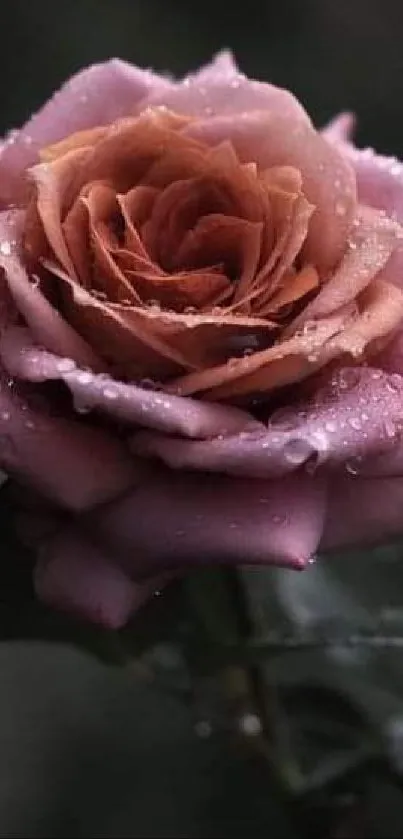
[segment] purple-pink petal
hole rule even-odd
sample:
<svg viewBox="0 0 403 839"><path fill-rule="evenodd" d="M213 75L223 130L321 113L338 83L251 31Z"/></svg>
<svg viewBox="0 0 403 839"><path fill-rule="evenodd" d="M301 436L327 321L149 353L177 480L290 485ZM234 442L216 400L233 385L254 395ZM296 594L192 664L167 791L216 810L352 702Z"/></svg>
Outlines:
<svg viewBox="0 0 403 839"><path fill-rule="evenodd" d="M60 379L68 386L76 404L84 406L86 410L96 410L125 423L141 425L171 434L182 434L187 437L206 438L238 433L242 430L261 427L248 413L237 408L181 397L120 382L104 375L97 375L87 370L79 369L71 358L62 358L32 345L30 332L20 327L9 327L0 338L0 357L7 371L17 378L32 382Z"/></svg>
<svg viewBox="0 0 403 839"><path fill-rule="evenodd" d="M274 415L267 429L259 429L209 441L196 441L172 439L149 432L138 432L132 439L132 450L138 455L158 458L173 469L190 469L256 477L276 477L305 466L312 469L318 467L345 468L352 473L364 470L368 474L385 474L386 467L392 475L395 469L401 472L401 459L395 456L400 449L403 409L403 378L398 374L388 374L376 368L345 368L334 373L331 380L321 387L310 401L298 403L280 415Z"/></svg>
<svg viewBox="0 0 403 839"><path fill-rule="evenodd" d="M20 131L11 133L5 140L0 152L0 206L17 203L24 193L24 171L37 161L39 149L56 142L77 131L111 123L117 119L135 113L140 102L154 92L158 94L165 90L169 91L171 84L168 80L118 59L113 59L103 63L93 65L79 72L64 84L60 90L30 119Z"/></svg>
<svg viewBox="0 0 403 839"><path fill-rule="evenodd" d="M133 612L139 608L156 587L156 583L149 582L141 584L137 584L127 577L120 567L80 534L73 532L66 532L52 539L42 548L35 572L35 589L41 599L53 607L112 629L118 629L126 623Z"/></svg>
<svg viewBox="0 0 403 839"><path fill-rule="evenodd" d="M73 510L78 511L113 498L135 484L139 477L140 471L133 459L128 458L126 448L116 439L100 429L51 413L20 395L17 383L3 377L0 381L0 468L46 496L54 502Z"/></svg>
<svg viewBox="0 0 403 839"><path fill-rule="evenodd" d="M111 552L127 573L135 578L153 576L163 571L198 565L243 563L277 564L301 569L316 551L322 534L326 504L326 487L322 480L303 473L286 477L277 481L256 481L204 475L176 474L166 470L140 483L136 489L124 498L87 514L84 520L91 534Z"/></svg>

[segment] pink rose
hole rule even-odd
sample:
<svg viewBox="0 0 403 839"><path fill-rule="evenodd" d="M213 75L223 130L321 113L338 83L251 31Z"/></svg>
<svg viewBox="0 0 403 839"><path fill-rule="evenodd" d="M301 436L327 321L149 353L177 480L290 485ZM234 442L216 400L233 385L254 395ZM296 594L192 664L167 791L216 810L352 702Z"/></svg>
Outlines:
<svg viewBox="0 0 403 839"><path fill-rule="evenodd" d="M2 368L0 466L28 490L20 510L21 531L38 548L37 591L49 601L114 627L121 624L162 575L198 563L276 563L301 569L318 550L382 539L400 531L403 506L401 422L403 391L402 294L403 165L350 144L351 117L342 116L320 133L291 93L242 76L227 53L178 84L115 60L87 69L72 79L23 128L0 144L0 259L2 274L0 354Z"/></svg>

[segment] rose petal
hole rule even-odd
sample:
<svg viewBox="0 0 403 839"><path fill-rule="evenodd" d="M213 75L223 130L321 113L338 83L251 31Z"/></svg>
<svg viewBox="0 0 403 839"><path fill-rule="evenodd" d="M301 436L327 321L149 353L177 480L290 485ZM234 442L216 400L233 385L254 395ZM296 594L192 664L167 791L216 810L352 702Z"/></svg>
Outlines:
<svg viewBox="0 0 403 839"><path fill-rule="evenodd" d="M336 311L334 315L318 320L308 321L300 332L282 342L243 358L235 359L229 363L190 373L167 386L167 391L185 395L203 391L204 397L218 401L266 393L305 379L337 358L349 355L354 359L377 354L390 340L403 320L403 292L390 284L377 279L357 297L357 306L347 305Z"/></svg>
<svg viewBox="0 0 403 839"><path fill-rule="evenodd" d="M319 466L344 467L352 474L403 474L403 447L400 441L403 424L403 378L395 374L388 375L377 369L365 368L347 368L334 373L330 384L319 390L310 402L300 401L290 408L282 418L274 416L267 430L262 428L224 438L201 442L169 439L162 435L146 432L137 432L132 441L132 447L137 455L157 457L172 468L183 470L193 469L254 477L275 477L300 468L307 463L310 468Z"/></svg>
<svg viewBox="0 0 403 839"><path fill-rule="evenodd" d="M115 59L89 67L71 78L38 113L31 118L20 132L6 140L1 150L0 161L0 204L17 203L25 194L25 184L22 176L26 168L35 162L40 149L77 131L111 123L117 119L134 113L140 102L152 92L168 91L171 85L169 81L147 71L141 70L120 60Z"/></svg>
<svg viewBox="0 0 403 839"><path fill-rule="evenodd" d="M66 533L53 538L42 548L35 572L35 587L38 597L53 607L65 611L75 616L104 626L111 629L118 629L124 625L130 617L148 598L158 585L158 581L136 584L123 572L113 559L108 557L80 534Z"/></svg>
<svg viewBox="0 0 403 839"><path fill-rule="evenodd" d="M107 546L127 573L136 578L153 576L164 570L203 564L253 563L278 564L301 568L315 552L322 533L326 502L326 488L320 479L313 480L307 475L297 475L278 481L249 481L207 476L178 475L168 472L140 485L135 492L87 517L88 526L102 545Z"/></svg>
<svg viewBox="0 0 403 839"><path fill-rule="evenodd" d="M343 126L344 115L340 115L341 122L327 128L322 132L344 156L354 168L357 180L358 197L360 202L386 212L391 217L403 222L403 163L396 158L379 154L371 148L358 149L351 143L346 141L348 137L343 136L343 132L337 129L338 124ZM353 127L347 123L348 130Z"/></svg>
<svg viewBox="0 0 403 839"><path fill-rule="evenodd" d="M114 497L135 483L139 473L134 460L131 461L124 446L105 432L93 427L49 413L21 398L16 385L6 382L3 376L0 392L0 467L9 474L37 490L59 504L74 510L79 510Z"/></svg>
<svg viewBox="0 0 403 839"><path fill-rule="evenodd" d="M206 84L213 83L217 81L236 79L240 74L234 57L231 51L227 49L223 49L217 53L209 63L194 73L189 74L186 78L183 83L186 87L191 82L194 84Z"/></svg>
<svg viewBox="0 0 403 839"><path fill-rule="evenodd" d="M354 132L356 120L355 115L351 112L342 112L332 119L321 131L322 135L331 142L346 142L351 139Z"/></svg>
<svg viewBox="0 0 403 839"><path fill-rule="evenodd" d="M323 285L321 291L294 321L288 331L289 334L311 319L325 317L356 298L385 267L399 244L403 231L400 227L380 213L361 207L358 212L345 255L332 277ZM388 265L388 274L382 274L383 279L392 279Z"/></svg>
<svg viewBox="0 0 403 839"><path fill-rule="evenodd" d="M61 379L68 385L76 401L90 409L99 409L117 419L132 423L136 423L172 434L181 434L191 437L207 438L232 433L259 425L250 415L236 408L204 403L138 387L91 374L87 371L76 369L74 363L32 346L29 333L22 328L14 327L4 331L0 339L0 356L9 373L21 379L36 382Z"/></svg>
<svg viewBox="0 0 403 839"><path fill-rule="evenodd" d="M227 116L221 115L191 124L184 130L186 134L214 146L226 139L231 141L241 161L255 161L261 169L282 165L289 165L302 171L304 192L309 202L317 208L310 224L304 252L307 261L312 262L324 273L335 266L342 254L355 212L356 201L355 178L351 165L335 146L323 139L305 119L286 115L280 106L270 110L255 112L248 111Z"/></svg>
<svg viewBox="0 0 403 839"><path fill-rule="evenodd" d="M22 217L20 213L15 211L6 212L0 212L0 268L4 269L6 281L16 308L29 327L33 337L41 345L62 356L68 356L84 366L89 366L95 370L105 369L105 365L98 359L90 345L73 329L43 295L39 287L35 287L30 281L19 257Z"/></svg>

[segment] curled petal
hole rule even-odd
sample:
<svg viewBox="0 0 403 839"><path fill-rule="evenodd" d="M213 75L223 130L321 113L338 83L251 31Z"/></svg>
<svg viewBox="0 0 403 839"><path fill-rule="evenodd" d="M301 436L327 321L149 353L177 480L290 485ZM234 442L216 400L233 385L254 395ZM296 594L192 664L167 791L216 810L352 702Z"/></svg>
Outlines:
<svg viewBox="0 0 403 839"><path fill-rule="evenodd" d="M379 154L371 148L359 149L336 134L329 128L323 132L354 169L357 181L358 198L360 202L383 211L389 216L403 223L403 164L397 158Z"/></svg>
<svg viewBox="0 0 403 839"><path fill-rule="evenodd" d="M134 113L140 102L153 92L168 91L171 86L170 82L149 72L141 70L123 61L115 59L89 67L71 78L37 114L33 116L17 134L7 138L0 152L0 204L18 203L25 195L26 185L23 176L25 169L36 162L39 151L44 147L78 131L110 123L120 118Z"/></svg>
<svg viewBox="0 0 403 839"><path fill-rule="evenodd" d="M403 228L381 214L362 206L357 214L346 252L339 266L334 273L322 287L319 293L290 326L288 333L291 333L309 320L328 316L356 298L386 266L391 256L396 250L403 235ZM392 281L393 272L388 271L387 279Z"/></svg>
<svg viewBox="0 0 403 839"><path fill-rule="evenodd" d="M36 591L41 600L49 604L54 608L60 609L80 618L114 629L121 628L158 586L158 580L140 584L135 583L126 575L113 558L106 555L81 534L72 532L62 532L44 544L40 552L40 559L37 564L34 577Z"/></svg>
<svg viewBox="0 0 403 839"><path fill-rule="evenodd" d="M0 251L0 267L4 270L6 282L16 309L23 317L37 343L62 356L68 356L84 366L89 366L95 370L102 370L104 366L91 347L72 327L49 302L38 286L33 285L30 281L20 258L21 217L18 211L0 212L0 239L3 245Z"/></svg>
<svg viewBox="0 0 403 839"><path fill-rule="evenodd" d="M21 397L15 384L2 377L0 392L0 468L23 483L34 488L58 504L77 511L114 497L136 483L139 473L133 460L128 459L126 448L107 433L77 421L60 417L32 404Z"/></svg>
<svg viewBox="0 0 403 839"><path fill-rule="evenodd" d="M0 342L0 356L8 372L20 379L32 382L41 382L60 379L69 387L77 403L84 405L88 409L97 409L118 420L133 424L139 424L171 434L182 434L189 437L204 438L236 433L240 430L260 426L250 415L236 408L204 403L130 385L77 369L71 360L57 356L32 346L29 333L24 329L13 327L3 333Z"/></svg>
<svg viewBox="0 0 403 839"><path fill-rule="evenodd" d="M186 133L198 140L214 145L225 140L230 140L240 159L245 162L255 161L262 170L273 166L288 165L300 170L303 177L305 196L316 209L310 225L304 251L307 261L312 262L324 273L333 268L343 253L356 209L356 195L355 176L350 163L336 147L329 143L314 130L308 121L288 116L281 109L266 111L249 111L226 116L221 115L192 123L185 129Z"/></svg>
<svg viewBox="0 0 403 839"><path fill-rule="evenodd" d="M342 112L332 119L321 132L325 138L332 142L346 142L350 140L354 132L356 120L354 114L350 112Z"/></svg>
<svg viewBox="0 0 403 839"><path fill-rule="evenodd" d="M168 439L162 435L140 432L133 437L132 447L136 454L161 458L169 467L177 469L193 469L254 477L277 477L308 464L310 468L321 466L336 468L345 467L350 474L380 475L402 474L403 455L401 442L403 401L403 378L395 374L389 375L375 368L346 368L334 373L330 383L318 391L311 401L297 403L278 418L274 415L268 429L259 429L205 442Z"/></svg>

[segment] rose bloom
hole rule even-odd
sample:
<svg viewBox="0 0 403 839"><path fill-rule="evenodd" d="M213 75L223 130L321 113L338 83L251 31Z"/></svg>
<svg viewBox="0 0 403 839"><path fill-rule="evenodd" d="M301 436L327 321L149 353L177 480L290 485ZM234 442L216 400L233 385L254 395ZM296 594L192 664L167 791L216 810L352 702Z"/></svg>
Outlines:
<svg viewBox="0 0 403 839"><path fill-rule="evenodd" d="M341 116L320 133L291 93L240 75L229 54L223 53L199 72L177 83L115 60L86 69L69 81L20 131L10 133L0 148L1 386L0 399L0 465L20 489L14 496L22 536L38 551L36 590L47 601L110 626L120 626L160 578L202 563L274 563L302 569L317 551L382 539L402 530L403 497L401 428L403 399L402 284L403 166L395 160L357 149L350 143L351 116Z"/></svg>

